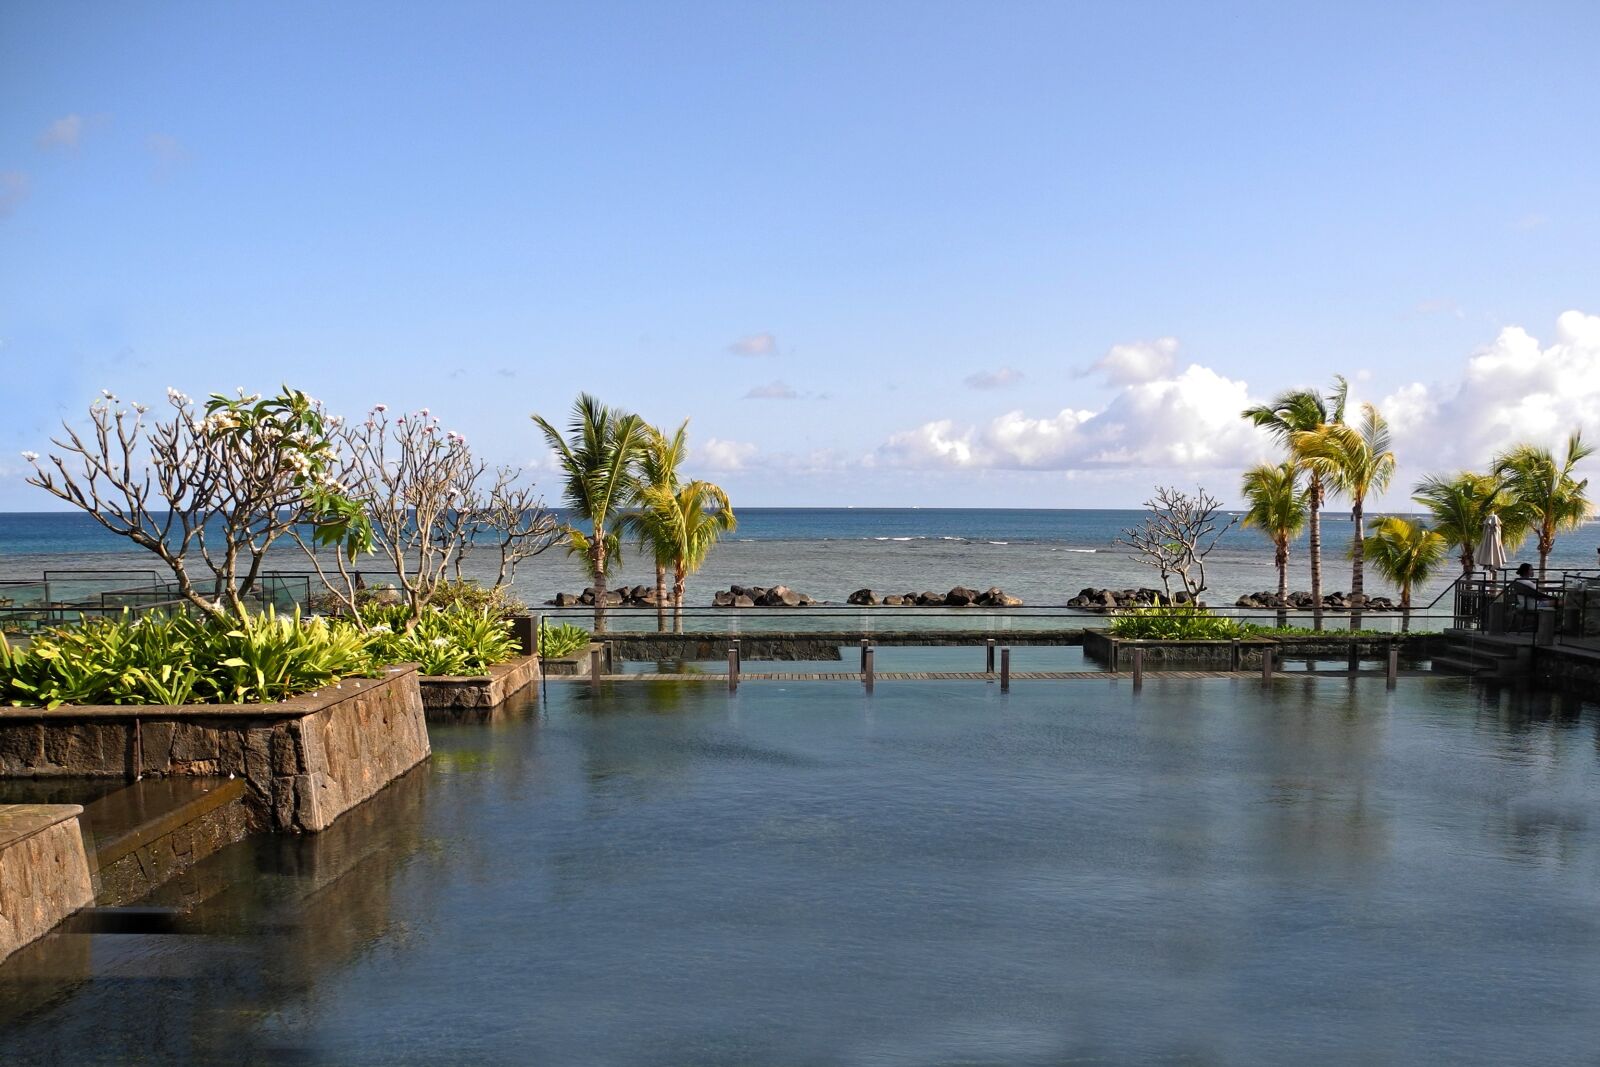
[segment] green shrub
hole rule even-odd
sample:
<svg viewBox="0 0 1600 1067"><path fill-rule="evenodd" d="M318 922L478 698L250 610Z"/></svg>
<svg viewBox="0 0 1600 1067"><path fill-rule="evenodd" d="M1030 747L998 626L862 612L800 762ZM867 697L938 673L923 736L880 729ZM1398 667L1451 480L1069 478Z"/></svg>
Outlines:
<svg viewBox="0 0 1600 1067"><path fill-rule="evenodd" d="M1189 605L1162 605L1130 609L1117 613L1107 630L1110 634L1119 638L1153 640L1225 640L1249 636L1249 628L1237 621L1214 615L1205 609Z"/></svg>
<svg viewBox="0 0 1600 1067"><path fill-rule="evenodd" d="M513 658L517 652L508 621L487 609L458 605L447 609L429 608L409 633L403 629L410 612L403 606L373 605L362 609L362 617L369 627L372 654L380 663L417 662L423 675L481 675L493 665Z"/></svg>
<svg viewBox="0 0 1600 1067"><path fill-rule="evenodd" d="M546 622L541 624L536 647L545 658L565 658L586 647L590 643L591 635L589 631L569 623L553 627Z"/></svg>
<svg viewBox="0 0 1600 1067"><path fill-rule="evenodd" d="M485 587L471 580L445 581L436 588L430 606L444 610L456 607L464 607L480 611L485 611L502 618L527 614L527 606L505 586L495 587Z"/></svg>
<svg viewBox="0 0 1600 1067"><path fill-rule="evenodd" d="M105 704L128 705L267 702L318 689L343 677L373 674L368 637L355 629L268 611L229 625L182 615L154 614L85 619L77 625L42 629L25 649L0 651L0 700L19 706L55 707L64 704Z"/></svg>

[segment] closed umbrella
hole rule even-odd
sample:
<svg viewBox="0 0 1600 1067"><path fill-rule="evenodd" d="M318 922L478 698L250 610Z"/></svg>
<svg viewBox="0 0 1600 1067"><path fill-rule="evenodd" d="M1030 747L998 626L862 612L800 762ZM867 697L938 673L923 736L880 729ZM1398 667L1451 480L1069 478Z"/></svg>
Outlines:
<svg viewBox="0 0 1600 1067"><path fill-rule="evenodd" d="M1490 513L1484 524L1478 554L1478 560L1485 569L1497 571L1503 570L1508 566L1504 543L1502 524L1497 514Z"/></svg>

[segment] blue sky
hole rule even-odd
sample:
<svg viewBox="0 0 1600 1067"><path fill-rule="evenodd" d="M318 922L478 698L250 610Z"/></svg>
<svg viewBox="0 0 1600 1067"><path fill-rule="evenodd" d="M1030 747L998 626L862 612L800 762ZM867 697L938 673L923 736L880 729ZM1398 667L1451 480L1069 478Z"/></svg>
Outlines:
<svg viewBox="0 0 1600 1067"><path fill-rule="evenodd" d="M1109 5L1067 4L12 4L0 10L0 509L45 507L16 459L106 387L132 399L292 382L351 414L376 402L434 409L493 460L546 464L527 414L561 415L583 388L665 424L690 416L698 468L746 504L1128 506L1157 482L1203 483L1227 495L1260 444L1220 420L1243 400L1344 372L1397 419L1404 480L1483 455L1508 439L1600 424L1600 99L1592 67L1600 4Z"/></svg>

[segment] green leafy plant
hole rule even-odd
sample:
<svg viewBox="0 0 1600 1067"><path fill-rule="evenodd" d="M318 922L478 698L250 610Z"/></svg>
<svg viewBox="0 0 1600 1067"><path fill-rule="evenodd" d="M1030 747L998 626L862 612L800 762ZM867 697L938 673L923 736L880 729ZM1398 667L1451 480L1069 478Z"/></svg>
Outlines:
<svg viewBox="0 0 1600 1067"><path fill-rule="evenodd" d="M373 656L381 663L417 662L422 675L481 675L492 666L512 658L518 653L508 622L490 610L459 605L446 609L429 608L408 632L403 627L411 612L407 605L376 605L363 609L362 616L366 623Z"/></svg>
<svg viewBox="0 0 1600 1067"><path fill-rule="evenodd" d="M1250 630L1238 621L1211 614L1208 610L1190 605L1161 605L1130 609L1116 614L1107 630L1110 634L1119 638L1150 640L1225 640L1248 636Z"/></svg>
<svg viewBox="0 0 1600 1067"><path fill-rule="evenodd" d="M553 627L543 622L538 636L537 647L545 658L567 658L590 644L591 636L589 631L569 623Z"/></svg>
<svg viewBox="0 0 1600 1067"><path fill-rule="evenodd" d="M320 620L278 615L271 610L220 625L216 620L158 613L86 619L75 625L41 630L25 649L6 647L0 658L0 699L15 705L53 708L65 704L130 705L269 702L317 689L344 677L370 675L374 669L369 638L358 629Z"/></svg>

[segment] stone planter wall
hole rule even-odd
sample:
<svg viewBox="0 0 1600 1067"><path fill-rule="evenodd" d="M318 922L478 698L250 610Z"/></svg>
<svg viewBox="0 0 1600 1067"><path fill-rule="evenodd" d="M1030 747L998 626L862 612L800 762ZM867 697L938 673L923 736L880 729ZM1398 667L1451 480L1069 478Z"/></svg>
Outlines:
<svg viewBox="0 0 1600 1067"><path fill-rule="evenodd" d="M406 664L377 679L350 679L324 690L274 704L120 707L0 708L0 777L113 777L131 780L138 775L239 776L250 786L246 799L260 827L281 831L316 832L429 756L430 749L415 666Z"/></svg>
<svg viewBox="0 0 1600 1067"><path fill-rule="evenodd" d="M448 709L485 708L497 705L540 678L539 659L535 656L522 656L492 667L484 676L418 676L421 698L425 709Z"/></svg>
<svg viewBox="0 0 1600 1067"><path fill-rule="evenodd" d="M45 934L68 916L93 902L92 880L78 820L83 808L76 805L0 805L0 961Z"/></svg>

